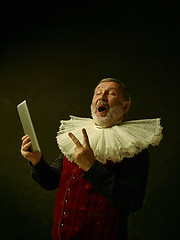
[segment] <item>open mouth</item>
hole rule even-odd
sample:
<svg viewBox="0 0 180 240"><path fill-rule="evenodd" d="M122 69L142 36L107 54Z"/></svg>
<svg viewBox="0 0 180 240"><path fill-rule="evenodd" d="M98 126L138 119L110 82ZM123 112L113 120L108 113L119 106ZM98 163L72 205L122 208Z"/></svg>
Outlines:
<svg viewBox="0 0 180 240"><path fill-rule="evenodd" d="M102 105L100 106L99 106L97 110L98 110L99 113L103 113L107 111L108 110L107 106Z"/></svg>

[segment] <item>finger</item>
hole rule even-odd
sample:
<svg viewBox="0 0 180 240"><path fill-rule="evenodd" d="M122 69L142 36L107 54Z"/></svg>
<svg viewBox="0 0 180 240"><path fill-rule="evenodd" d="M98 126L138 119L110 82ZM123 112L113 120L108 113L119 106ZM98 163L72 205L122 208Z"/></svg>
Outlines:
<svg viewBox="0 0 180 240"><path fill-rule="evenodd" d="M28 151L32 144L33 143L29 142L27 143L23 145L22 144L21 150L24 151Z"/></svg>
<svg viewBox="0 0 180 240"><path fill-rule="evenodd" d="M21 139L23 141L28 137L30 137L28 135L24 135Z"/></svg>
<svg viewBox="0 0 180 240"><path fill-rule="evenodd" d="M33 153L26 151L21 151L22 156L26 158L26 159L32 156L30 155Z"/></svg>
<svg viewBox="0 0 180 240"><path fill-rule="evenodd" d="M27 136L24 140L23 139L22 146L23 146L29 142L30 141L30 137Z"/></svg>
<svg viewBox="0 0 180 240"><path fill-rule="evenodd" d="M88 135L87 134L86 129L83 128L82 130L83 136L83 144L87 145L85 146L90 146L89 141Z"/></svg>
<svg viewBox="0 0 180 240"><path fill-rule="evenodd" d="M76 137L70 132L71 133L68 133L69 136L76 145L78 147L82 147L82 145Z"/></svg>
<svg viewBox="0 0 180 240"><path fill-rule="evenodd" d="M33 158L34 157L34 153L29 151L21 151L23 157L24 157L29 160Z"/></svg>

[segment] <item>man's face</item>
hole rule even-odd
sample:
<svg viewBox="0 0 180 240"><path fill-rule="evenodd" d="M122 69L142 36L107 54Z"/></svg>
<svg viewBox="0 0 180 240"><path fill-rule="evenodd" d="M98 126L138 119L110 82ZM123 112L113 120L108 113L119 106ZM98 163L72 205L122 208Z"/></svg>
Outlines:
<svg viewBox="0 0 180 240"><path fill-rule="evenodd" d="M93 119L95 120L96 124L104 126L110 126L114 124L115 122L123 120L124 113L128 110L125 111L125 107L127 102L123 99L121 88L119 84L115 82L102 82L96 87L92 101L91 107L91 111Z"/></svg>

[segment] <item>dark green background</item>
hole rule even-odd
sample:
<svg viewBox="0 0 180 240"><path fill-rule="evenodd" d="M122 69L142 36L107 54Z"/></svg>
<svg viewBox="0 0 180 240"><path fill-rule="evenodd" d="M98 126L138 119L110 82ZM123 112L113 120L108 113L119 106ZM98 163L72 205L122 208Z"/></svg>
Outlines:
<svg viewBox="0 0 180 240"><path fill-rule="evenodd" d="M165 4L139 4L135 1L128 1L122 4L112 1L108 3L99 4L86 1L82 4L68 1L67 3L37 5L7 5L1 6L0 68L0 137L1 141L0 166L0 239L16 239L20 240L43 239L51 239L51 234L54 204L56 191L49 192L40 188L31 178L31 171L26 161L21 156L19 151L23 132L16 109L16 105L25 99L27 100L43 154L46 160L50 163L57 157L59 153L55 138L60 119L69 119L69 115L90 117L90 106L93 90L99 80L105 77L116 77L124 81L131 91L132 99L132 105L126 120L161 117L162 121L164 138L158 147L150 148L151 164L144 207L138 212L130 216L129 223L129 240L159 240L180 239L178 218L179 214L179 111L179 39L178 4L172 1L171 5Z"/></svg>

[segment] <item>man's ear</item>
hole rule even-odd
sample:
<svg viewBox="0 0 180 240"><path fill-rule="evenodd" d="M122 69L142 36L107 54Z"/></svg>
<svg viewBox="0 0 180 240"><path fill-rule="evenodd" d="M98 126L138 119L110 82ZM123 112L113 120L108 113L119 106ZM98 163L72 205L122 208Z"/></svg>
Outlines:
<svg viewBox="0 0 180 240"><path fill-rule="evenodd" d="M124 104L123 108L123 112L126 113L127 113L130 107L131 103L130 101L126 101Z"/></svg>

